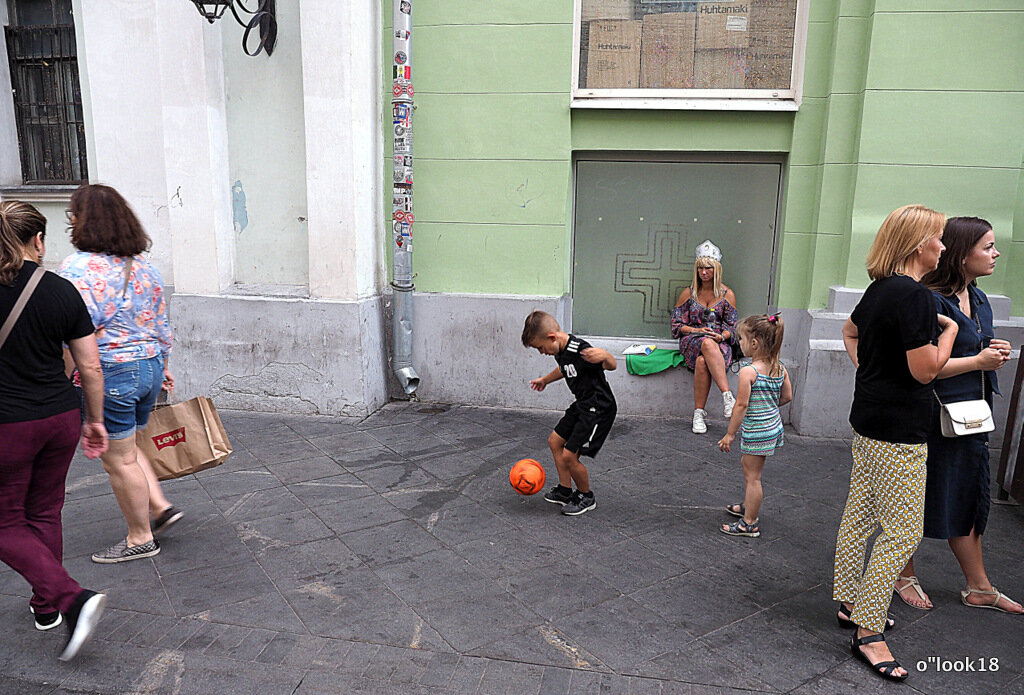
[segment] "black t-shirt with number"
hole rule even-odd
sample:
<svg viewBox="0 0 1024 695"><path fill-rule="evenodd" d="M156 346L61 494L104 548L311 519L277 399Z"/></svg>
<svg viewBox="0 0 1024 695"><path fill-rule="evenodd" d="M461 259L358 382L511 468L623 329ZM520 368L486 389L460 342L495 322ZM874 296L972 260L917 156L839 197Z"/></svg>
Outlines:
<svg viewBox="0 0 1024 695"><path fill-rule="evenodd" d="M65 373L62 345L70 341L90 335L95 329L79 291L68 280L48 271L40 281L0 352L0 423L22 422L50 417L80 407L80 400ZM0 325L8 317L20 293L37 267L37 263L26 261L12 287L0 285Z"/></svg>
<svg viewBox="0 0 1024 695"><path fill-rule="evenodd" d="M910 277L895 275L873 282L867 289L850 317L858 332L858 362L854 398L850 414L850 422L856 432L866 437L886 442L915 444L927 441L935 399L932 393L932 384L921 384L911 375L906 352L934 342L940 333L934 299L931 291Z"/></svg>
<svg viewBox="0 0 1024 695"><path fill-rule="evenodd" d="M580 354L583 350L592 347L588 342L570 334L565 348L554 356L564 378L578 405L595 413L601 413L616 410L616 403L605 375L605 371L601 364L588 363Z"/></svg>

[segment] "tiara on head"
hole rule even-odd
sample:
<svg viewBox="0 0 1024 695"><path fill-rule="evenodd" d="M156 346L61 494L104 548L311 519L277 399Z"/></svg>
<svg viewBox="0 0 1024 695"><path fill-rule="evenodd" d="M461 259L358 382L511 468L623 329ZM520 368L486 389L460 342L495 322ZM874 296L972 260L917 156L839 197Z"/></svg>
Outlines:
<svg viewBox="0 0 1024 695"><path fill-rule="evenodd" d="M696 258L710 258L716 261L720 262L722 258L721 250L709 240L706 240L696 247Z"/></svg>

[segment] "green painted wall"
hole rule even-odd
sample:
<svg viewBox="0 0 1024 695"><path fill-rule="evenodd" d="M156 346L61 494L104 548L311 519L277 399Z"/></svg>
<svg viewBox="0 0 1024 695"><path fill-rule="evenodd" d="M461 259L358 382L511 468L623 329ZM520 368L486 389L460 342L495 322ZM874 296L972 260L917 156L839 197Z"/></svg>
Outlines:
<svg viewBox="0 0 1024 695"><path fill-rule="evenodd" d="M496 0L483 6L467 0L414 4L413 78L417 108L414 117L414 272L417 291L542 295L560 295L567 291L568 213L571 149L569 102L572 24L571 3L542 0ZM383 0L383 64L386 200L390 202L392 137L391 118L392 2ZM392 241L386 234L389 254Z"/></svg>
<svg viewBox="0 0 1024 695"><path fill-rule="evenodd" d="M782 305L824 307L829 285L867 286L864 257L882 220L894 208L906 203L919 202L952 215L979 215L993 222L1004 256L995 276L982 282L987 291L1015 296L1014 314L1024 314L1024 280L1009 270L1024 261L1024 230L1020 216L1024 146L1024 48L1018 38L1024 34L1024 9L1017 3L995 0L970 4L940 0L913 2L859 0L812 4L807 55L828 45L828 60L807 71L804 103L796 119L787 204L786 242L800 234L804 256L782 264L782 272L803 266L813 269L803 289L783 281L788 294Z"/></svg>
<svg viewBox="0 0 1024 695"><path fill-rule="evenodd" d="M1013 312L1024 316L1024 273L1009 270L1024 267L1024 50L1024 9L1018 0L916 0L814 0L810 5L803 101L798 113L593 110L570 111L572 2L536 0L499 0L482 9L469 0L417 4L414 9L415 156L416 168L414 249L418 291L558 295L568 292L571 231L571 166L573 150L785 153L788 159L782 202L782 235L776 287L780 307L824 308L830 285L866 286L863 258L883 217L899 205L916 201L952 214L977 214L993 221L1004 256L996 275L984 283L985 290L1015 297ZM383 59L387 181L390 177L391 0L383 0Z"/></svg>

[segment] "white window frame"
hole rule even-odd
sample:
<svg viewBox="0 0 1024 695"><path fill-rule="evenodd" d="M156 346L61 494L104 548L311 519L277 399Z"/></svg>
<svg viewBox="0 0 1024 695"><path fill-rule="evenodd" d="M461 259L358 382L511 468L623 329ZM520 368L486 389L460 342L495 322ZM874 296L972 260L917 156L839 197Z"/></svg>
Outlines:
<svg viewBox="0 0 1024 695"><path fill-rule="evenodd" d="M794 32L794 45L791 88L786 90L752 89L588 89L579 87L582 0L574 0L574 6L571 108L697 110L786 111L798 111L801 102L806 48L808 19L810 0L797 0L797 11Z"/></svg>

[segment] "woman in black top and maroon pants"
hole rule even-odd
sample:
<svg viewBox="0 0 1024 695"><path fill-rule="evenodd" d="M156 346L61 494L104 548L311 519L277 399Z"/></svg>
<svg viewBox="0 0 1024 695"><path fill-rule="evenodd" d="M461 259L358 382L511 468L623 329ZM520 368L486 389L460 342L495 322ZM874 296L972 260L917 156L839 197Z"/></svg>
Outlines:
<svg viewBox="0 0 1024 695"><path fill-rule="evenodd" d="M103 422L103 380L94 328L81 296L69 281L38 269L45 251L45 219L33 206L17 201L0 202L0 326L7 323L6 339L0 347L0 560L20 573L34 589L30 605L37 629L44 630L66 623L69 636L60 657L64 661L73 658L93 633L107 597L79 586L62 567L62 510L68 469L80 437L87 457L96 458L107 449L107 434ZM66 342L82 376L86 413L83 425L79 398L64 372L63 346ZM20 314L8 322L23 291L28 298ZM25 290L32 279L38 283L30 295Z"/></svg>
<svg viewBox="0 0 1024 695"><path fill-rule="evenodd" d="M931 384L948 359L957 331L956 322L937 314L931 293L918 280L936 268L943 249L941 238L945 216L916 204L894 210L881 226L866 260L872 282L843 328L844 345L857 368L855 390L850 419L854 432L851 484L837 539L833 599L840 602L839 623L856 628L851 648L854 655L869 664L876 675L902 681L908 674L893 658L881 632L891 624L886 617L895 578L918 546L922 535L928 434L933 404ZM866 569L863 562L868 539L880 526L882 531L875 542Z"/></svg>

